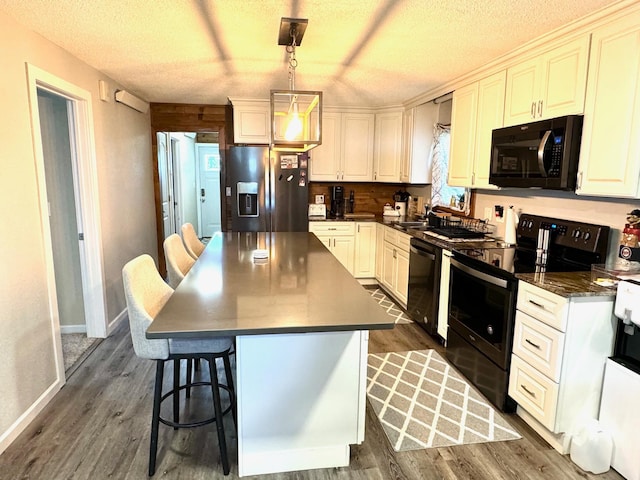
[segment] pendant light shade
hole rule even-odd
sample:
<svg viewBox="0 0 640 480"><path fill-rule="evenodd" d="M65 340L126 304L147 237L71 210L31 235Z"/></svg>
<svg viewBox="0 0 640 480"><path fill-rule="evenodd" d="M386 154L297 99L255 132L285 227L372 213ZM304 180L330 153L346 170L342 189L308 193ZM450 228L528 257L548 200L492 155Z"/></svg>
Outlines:
<svg viewBox="0 0 640 480"><path fill-rule="evenodd" d="M321 113L322 97L322 92L317 91L271 90L271 102L272 150L305 152L321 144L321 130L322 117Z"/></svg>
<svg viewBox="0 0 640 480"><path fill-rule="evenodd" d="M279 35L279 45L286 45L286 50L289 55L288 75L289 79L289 90L271 90L270 101L271 123L271 149L278 151L286 151L305 152L321 144L322 136L322 91L301 91L295 89L295 70L297 66L297 60L295 56L296 46L300 45L308 21L304 19L281 18Z"/></svg>

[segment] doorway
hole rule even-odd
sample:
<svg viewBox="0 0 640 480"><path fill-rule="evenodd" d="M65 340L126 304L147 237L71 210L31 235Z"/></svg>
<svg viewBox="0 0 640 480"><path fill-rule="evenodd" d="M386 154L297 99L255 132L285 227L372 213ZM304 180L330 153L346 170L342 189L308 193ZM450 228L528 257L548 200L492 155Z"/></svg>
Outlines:
<svg viewBox="0 0 640 480"><path fill-rule="evenodd" d="M182 132L156 132L159 187L162 213L163 239L174 233L180 234L180 228L185 223L191 223L200 239L206 242L215 232L222 230L222 219L220 189L221 181L220 146L217 140L218 134L214 132L208 133Z"/></svg>
<svg viewBox="0 0 640 480"><path fill-rule="evenodd" d="M97 177L90 93L29 64L27 66L34 150L40 202L40 207L51 319L51 328L59 385L64 384L66 370L61 338L62 334L80 334L90 345L96 337L106 337L107 328L99 212L97 193Z"/></svg>

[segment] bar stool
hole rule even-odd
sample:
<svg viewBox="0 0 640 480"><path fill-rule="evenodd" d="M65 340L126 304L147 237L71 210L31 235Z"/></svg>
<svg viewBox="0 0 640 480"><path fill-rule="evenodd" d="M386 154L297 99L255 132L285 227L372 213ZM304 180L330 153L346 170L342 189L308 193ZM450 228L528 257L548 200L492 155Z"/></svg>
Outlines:
<svg viewBox="0 0 640 480"><path fill-rule="evenodd" d="M181 228L182 237L185 247L187 251L195 260L201 255L205 248L205 246L199 239L192 224L190 223L184 223Z"/></svg>
<svg viewBox="0 0 640 480"><path fill-rule="evenodd" d="M149 463L149 477L155 474L159 424L162 423L175 429L196 427L215 422L224 475L228 475L230 470L223 421L223 415L231 411L237 429L237 416L235 394L229 352L233 344L233 337L220 337L204 339L147 339L145 334L147 329L173 292L160 276L152 258L146 254L133 259L124 266L123 273L124 288L133 346L135 352L138 357L156 361L156 372L151 431ZM179 423L179 398L180 390L196 386L210 386L212 391L214 416L197 422ZM186 385L179 385L180 362L184 358L189 363L193 360L205 359L208 363L211 382L192 382L188 375ZM162 392L164 365L167 360L174 360L174 387L166 393ZM160 416L161 403L170 396L173 400L173 421ZM219 357L223 360L226 381L226 385L219 382L216 361ZM227 391L231 405L223 412L220 392L221 389Z"/></svg>
<svg viewBox="0 0 640 480"><path fill-rule="evenodd" d="M168 278L168 282L171 287L175 289L192 267L195 262L194 258L186 250L180 236L175 233L166 238L163 244L167 268Z"/></svg>

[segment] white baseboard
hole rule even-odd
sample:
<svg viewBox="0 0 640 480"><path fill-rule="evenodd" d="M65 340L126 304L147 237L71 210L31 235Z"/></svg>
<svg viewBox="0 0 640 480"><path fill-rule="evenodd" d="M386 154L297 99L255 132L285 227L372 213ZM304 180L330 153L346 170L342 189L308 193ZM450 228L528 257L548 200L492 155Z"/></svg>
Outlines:
<svg viewBox="0 0 640 480"><path fill-rule="evenodd" d="M48 404L62 387L62 383L58 378L56 380L7 430L0 435L0 454L2 454L6 449L27 427L34 419Z"/></svg>
<svg viewBox="0 0 640 480"><path fill-rule="evenodd" d="M362 285L377 285L378 283L375 278L357 278L356 280Z"/></svg>
<svg viewBox="0 0 640 480"><path fill-rule="evenodd" d="M60 333L64 335L65 334L82 333L86 333L87 329L85 324L82 324L78 325L61 325L60 328Z"/></svg>
<svg viewBox="0 0 640 480"><path fill-rule="evenodd" d="M127 318L127 310L125 307L115 318L115 319L110 322L109 322L107 330L107 336L109 336L115 329L123 319Z"/></svg>

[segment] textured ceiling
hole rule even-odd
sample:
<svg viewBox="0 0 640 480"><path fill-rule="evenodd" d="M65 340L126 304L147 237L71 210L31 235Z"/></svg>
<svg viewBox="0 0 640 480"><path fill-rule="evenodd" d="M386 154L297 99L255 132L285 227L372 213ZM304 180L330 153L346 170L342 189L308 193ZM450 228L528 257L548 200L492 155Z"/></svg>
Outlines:
<svg viewBox="0 0 640 480"><path fill-rule="evenodd" d="M296 89L323 90L326 104L379 106L402 103L454 79L539 36L614 2L606 0L381 0L102 0L0 0L0 9L28 28L37 32L150 102L225 104L228 97L268 98L270 89L288 87L287 62L284 48L276 43L281 17L309 18L309 22L301 45L297 50Z"/></svg>

